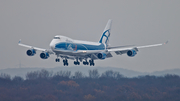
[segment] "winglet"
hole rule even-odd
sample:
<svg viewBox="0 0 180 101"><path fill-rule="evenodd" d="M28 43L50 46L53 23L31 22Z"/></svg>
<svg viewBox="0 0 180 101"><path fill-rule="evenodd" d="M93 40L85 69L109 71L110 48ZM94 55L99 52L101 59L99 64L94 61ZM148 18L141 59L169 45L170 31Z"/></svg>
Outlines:
<svg viewBox="0 0 180 101"><path fill-rule="evenodd" d="M167 41L163 44L168 44L168 41Z"/></svg>
<svg viewBox="0 0 180 101"><path fill-rule="evenodd" d="M21 38L18 43L19 45L21 42Z"/></svg>

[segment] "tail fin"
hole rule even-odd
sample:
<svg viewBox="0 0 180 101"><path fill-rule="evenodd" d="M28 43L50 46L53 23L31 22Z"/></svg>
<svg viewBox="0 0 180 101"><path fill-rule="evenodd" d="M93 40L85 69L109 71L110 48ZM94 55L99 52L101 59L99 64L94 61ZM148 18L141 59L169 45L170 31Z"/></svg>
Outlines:
<svg viewBox="0 0 180 101"><path fill-rule="evenodd" d="M110 34L111 26L112 21L113 20L109 19L106 26L100 39L99 43L103 43L107 46L105 47L108 47Z"/></svg>

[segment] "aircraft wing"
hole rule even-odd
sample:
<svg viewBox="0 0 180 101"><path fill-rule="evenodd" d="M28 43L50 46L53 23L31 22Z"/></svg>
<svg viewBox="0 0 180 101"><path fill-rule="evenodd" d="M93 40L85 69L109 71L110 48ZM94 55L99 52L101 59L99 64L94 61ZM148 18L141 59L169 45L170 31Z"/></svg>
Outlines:
<svg viewBox="0 0 180 101"><path fill-rule="evenodd" d="M21 43L21 39L18 44L18 45L28 48L30 48L41 51L48 51L45 49L36 47L24 44Z"/></svg>
<svg viewBox="0 0 180 101"><path fill-rule="evenodd" d="M101 51L103 50L81 50L75 51L72 53L79 54L90 54L102 52L110 52L123 51L127 51L132 49L136 49L137 50L141 48L145 48L159 46L163 45L168 43L168 41L165 43L155 44L151 45L139 46L132 45L122 46L113 47L109 47L105 50Z"/></svg>
<svg viewBox="0 0 180 101"><path fill-rule="evenodd" d="M111 47L107 47L107 49L111 49L118 48L123 48L132 47L136 45L124 45L126 46L121 46Z"/></svg>
<svg viewBox="0 0 180 101"><path fill-rule="evenodd" d="M111 53L112 52L114 52L118 55L126 54L128 51L134 49L132 50L138 51L138 49L142 48L146 48L151 47L160 46L168 43L168 40L166 43L154 44L150 45L140 46L130 45L124 46L110 47L105 50L85 50L71 51L74 55L81 57L85 57L84 58L86 57L96 59L98 59L97 54L102 52L107 53L107 58L112 57L113 57Z"/></svg>
<svg viewBox="0 0 180 101"><path fill-rule="evenodd" d="M121 48L114 48L108 49L108 52L114 52L118 55L124 54L127 53L128 50L132 50L133 49L137 51L139 50L137 49L143 48L154 47L164 45L168 43L168 40L167 42L158 44L147 45L143 46L136 46Z"/></svg>

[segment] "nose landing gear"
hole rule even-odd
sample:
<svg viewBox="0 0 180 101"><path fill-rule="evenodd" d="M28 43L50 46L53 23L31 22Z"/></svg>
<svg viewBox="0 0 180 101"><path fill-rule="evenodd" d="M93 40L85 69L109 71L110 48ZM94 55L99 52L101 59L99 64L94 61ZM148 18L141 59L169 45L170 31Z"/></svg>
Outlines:
<svg viewBox="0 0 180 101"><path fill-rule="evenodd" d="M60 62L60 59L58 58L55 59L56 62Z"/></svg>

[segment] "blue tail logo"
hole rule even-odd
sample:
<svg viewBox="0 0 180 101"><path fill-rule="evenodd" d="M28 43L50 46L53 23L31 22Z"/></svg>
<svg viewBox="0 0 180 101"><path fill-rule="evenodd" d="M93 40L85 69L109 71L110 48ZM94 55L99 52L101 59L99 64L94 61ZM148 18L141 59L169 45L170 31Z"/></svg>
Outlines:
<svg viewBox="0 0 180 101"><path fill-rule="evenodd" d="M108 30L106 30L103 34L99 42L100 43L106 43L104 44L108 45L110 35L110 31Z"/></svg>
<svg viewBox="0 0 180 101"><path fill-rule="evenodd" d="M108 47L110 34L111 26L112 20L110 19L107 24L100 39L99 43L103 43L107 46L105 47Z"/></svg>

